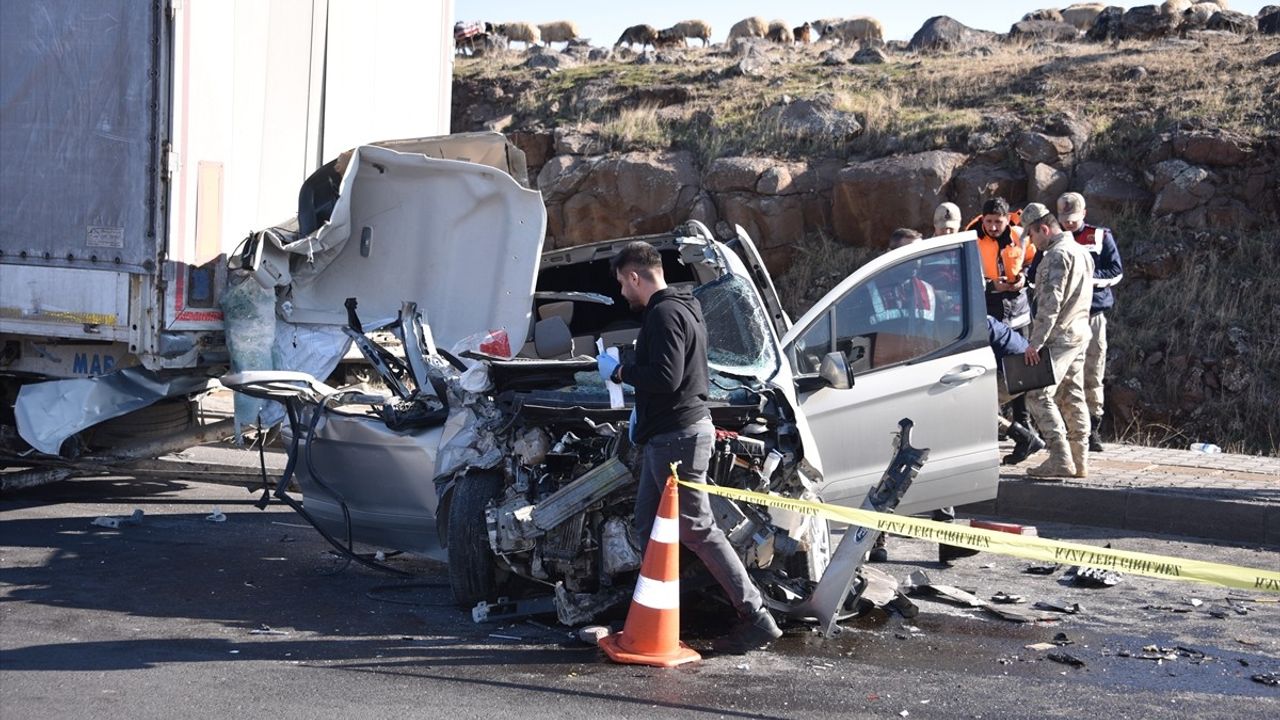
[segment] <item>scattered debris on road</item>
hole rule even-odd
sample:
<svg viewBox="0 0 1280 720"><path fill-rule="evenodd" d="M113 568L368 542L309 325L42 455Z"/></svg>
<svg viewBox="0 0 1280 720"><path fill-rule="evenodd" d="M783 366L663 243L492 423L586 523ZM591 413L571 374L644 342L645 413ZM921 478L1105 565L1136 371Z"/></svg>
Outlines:
<svg viewBox="0 0 1280 720"><path fill-rule="evenodd" d="M1044 600L1035 602L1034 607L1040 609L1052 611L1067 614L1077 614L1083 612L1084 608L1077 603L1069 603L1059 600Z"/></svg>
<svg viewBox="0 0 1280 720"><path fill-rule="evenodd" d="M1063 664L1069 665L1073 667L1083 667L1087 664L1082 660L1066 652L1051 652L1046 656L1051 660Z"/></svg>
<svg viewBox="0 0 1280 720"><path fill-rule="evenodd" d="M117 529L123 524L136 525L140 525L144 515L144 511L140 509L135 509L129 517L117 517L103 516L95 518L90 525L113 529Z"/></svg>
<svg viewBox="0 0 1280 720"><path fill-rule="evenodd" d="M1272 687L1280 686L1280 672L1272 672L1270 673L1262 673L1251 676L1251 680Z"/></svg>
<svg viewBox="0 0 1280 720"><path fill-rule="evenodd" d="M1112 571L1096 568L1083 568L1079 566L1072 566L1063 578L1079 587L1094 588L1103 588L1115 586L1121 582L1123 578L1122 574Z"/></svg>

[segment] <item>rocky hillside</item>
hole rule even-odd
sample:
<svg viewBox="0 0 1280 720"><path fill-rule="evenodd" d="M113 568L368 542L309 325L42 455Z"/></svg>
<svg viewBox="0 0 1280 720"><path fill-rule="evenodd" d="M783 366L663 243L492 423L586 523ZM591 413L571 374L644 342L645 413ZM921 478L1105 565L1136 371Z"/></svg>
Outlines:
<svg viewBox="0 0 1280 720"><path fill-rule="evenodd" d="M692 217L722 232L741 224L761 246L794 314L800 312L836 280L883 246L893 227L927 229L936 204L950 199L972 216L990 196L1050 203L1064 190L1081 190L1089 200L1091 221L1114 226L1127 267L1113 321L1110 430L1117 436L1177 445L1205 439L1233 449L1276 453L1280 428L1280 262L1276 262L1280 195L1280 38L1245 27L1170 33L1156 39L1080 38L1050 30L996 36L932 21L912 42L865 48L821 43L786 47L760 40L641 53L571 44L563 50L498 51L459 60L455 68L453 130L497 129L508 134L528 155L532 183L544 194L549 216L548 248L668 229Z"/></svg>

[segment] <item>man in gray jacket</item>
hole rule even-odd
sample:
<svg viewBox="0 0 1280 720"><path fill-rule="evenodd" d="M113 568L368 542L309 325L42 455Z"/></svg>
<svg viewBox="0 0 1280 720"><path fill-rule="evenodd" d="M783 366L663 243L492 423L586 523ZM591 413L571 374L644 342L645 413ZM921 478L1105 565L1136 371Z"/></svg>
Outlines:
<svg viewBox="0 0 1280 720"><path fill-rule="evenodd" d="M1054 216L1044 204L1031 203L1022 211L1021 225L1038 250L1036 278L1036 306L1025 356L1028 364L1039 364L1039 350L1048 347L1057 384L1027 393L1027 402L1033 418L1049 446L1049 458L1039 466L1027 470L1028 477L1086 477L1090 420L1083 383L1083 374L1087 349L1092 335L1089 319L1093 290L1093 260L1088 250L1076 242L1072 234L1063 230Z"/></svg>

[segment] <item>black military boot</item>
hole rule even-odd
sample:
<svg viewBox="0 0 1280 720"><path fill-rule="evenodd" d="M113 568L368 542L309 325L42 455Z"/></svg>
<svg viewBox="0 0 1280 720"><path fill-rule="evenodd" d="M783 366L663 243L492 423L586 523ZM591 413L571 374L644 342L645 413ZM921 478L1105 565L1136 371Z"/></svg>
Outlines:
<svg viewBox="0 0 1280 720"><path fill-rule="evenodd" d="M1091 417L1091 430L1088 439L1088 450L1091 452L1102 452L1104 449L1099 432L1102 421L1102 416Z"/></svg>
<svg viewBox="0 0 1280 720"><path fill-rule="evenodd" d="M728 634L713 641L713 649L720 653L733 654L744 654L752 650L763 649L783 634L767 608L762 607L754 613L739 620Z"/></svg>
<svg viewBox="0 0 1280 720"><path fill-rule="evenodd" d="M1002 465L1015 465L1025 460L1031 455L1042 450L1046 447L1045 443L1033 430L1019 423L1013 423L1008 430L1008 435L1015 440L1014 451L1002 458Z"/></svg>

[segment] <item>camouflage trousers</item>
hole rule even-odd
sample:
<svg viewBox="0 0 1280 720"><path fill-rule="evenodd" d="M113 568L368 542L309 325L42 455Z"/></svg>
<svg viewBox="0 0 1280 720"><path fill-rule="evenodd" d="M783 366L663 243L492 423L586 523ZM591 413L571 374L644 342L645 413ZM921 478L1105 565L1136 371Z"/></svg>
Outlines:
<svg viewBox="0 0 1280 720"><path fill-rule="evenodd" d="M1055 447L1055 439L1063 444L1069 441L1083 442L1090 433L1090 420L1084 385L1084 372L1087 350L1087 343L1071 346L1048 345L1058 384L1026 392L1027 404L1039 431L1051 448Z"/></svg>
<svg viewBox="0 0 1280 720"><path fill-rule="evenodd" d="M1104 401L1103 380L1105 372L1107 349L1107 323L1105 313L1101 312L1090 315L1090 326L1093 334L1086 353L1083 384L1090 416L1101 418L1104 413Z"/></svg>

